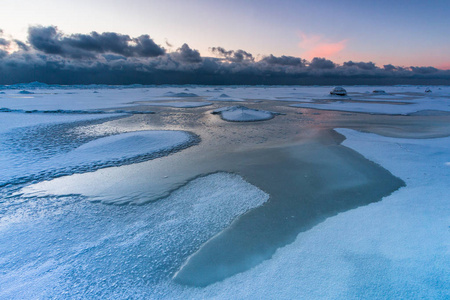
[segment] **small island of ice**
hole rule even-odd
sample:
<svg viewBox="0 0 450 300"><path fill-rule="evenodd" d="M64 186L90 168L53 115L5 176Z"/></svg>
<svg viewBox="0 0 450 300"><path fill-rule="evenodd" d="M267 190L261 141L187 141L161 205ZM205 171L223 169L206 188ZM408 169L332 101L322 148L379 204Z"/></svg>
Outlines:
<svg viewBox="0 0 450 300"><path fill-rule="evenodd" d="M345 96L347 95L347 91L342 87L336 87L331 91L330 92L331 95Z"/></svg>
<svg viewBox="0 0 450 300"><path fill-rule="evenodd" d="M252 109L242 106L232 106L230 107L224 107L213 111L212 114L220 114L222 119L227 121L236 122L247 122L260 121L272 119L275 115L279 115L279 113L268 111Z"/></svg>

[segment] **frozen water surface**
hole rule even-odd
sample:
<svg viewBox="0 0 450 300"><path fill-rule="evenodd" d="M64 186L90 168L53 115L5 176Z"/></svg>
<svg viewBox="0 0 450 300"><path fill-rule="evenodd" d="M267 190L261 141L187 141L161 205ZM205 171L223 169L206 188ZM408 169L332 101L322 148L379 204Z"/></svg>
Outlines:
<svg viewBox="0 0 450 300"><path fill-rule="evenodd" d="M449 295L448 187L450 158L449 86L434 87L432 94L423 92L426 87L406 86L346 86L347 98L336 99L328 95L330 87L139 86L129 87L86 86L50 86L36 84L1 87L0 104L0 148L3 185L0 190L0 299L40 298L139 298L143 299L318 298L330 299L393 298L422 298L447 299ZM244 100L249 111L278 112L286 115L261 122L224 122L209 113L223 106L211 100L215 97ZM186 103L187 98L195 102L212 101L211 106L192 109L169 109L148 104L166 102ZM384 89L387 94L372 94L373 89ZM19 94L23 89L34 94ZM29 176L45 172L47 176Z"/></svg>
<svg viewBox="0 0 450 300"><path fill-rule="evenodd" d="M230 107L225 107L217 109L212 112L214 114L220 114L221 118L227 121L238 122L246 122L261 121L268 120L272 119L275 115L280 114L273 112L260 110L252 109L242 106L232 106Z"/></svg>

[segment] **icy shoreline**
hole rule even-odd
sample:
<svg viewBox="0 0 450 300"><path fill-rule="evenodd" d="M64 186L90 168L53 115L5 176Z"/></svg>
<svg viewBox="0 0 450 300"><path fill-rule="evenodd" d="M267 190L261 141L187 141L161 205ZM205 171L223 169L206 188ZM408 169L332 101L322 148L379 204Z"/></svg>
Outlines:
<svg viewBox="0 0 450 300"><path fill-rule="evenodd" d="M450 137L424 140L390 138L346 129L336 129L347 138L342 144L357 151L406 181L407 185L381 201L345 212L330 218L308 231L299 234L295 242L281 249L270 259L252 269L200 290L186 289L182 295L168 294L176 298L191 297L223 299L228 298L286 298L345 299L378 298L388 299L397 298L423 298L446 299L450 293L448 278L445 274L450 274L449 255L450 239L448 231L450 204L448 200L450 173Z"/></svg>

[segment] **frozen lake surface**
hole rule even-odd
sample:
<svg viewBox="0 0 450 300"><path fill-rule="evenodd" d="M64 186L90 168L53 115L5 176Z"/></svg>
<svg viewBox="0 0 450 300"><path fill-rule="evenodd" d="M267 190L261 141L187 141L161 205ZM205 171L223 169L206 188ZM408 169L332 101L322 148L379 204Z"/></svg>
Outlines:
<svg viewBox="0 0 450 300"><path fill-rule="evenodd" d="M449 182L450 178L450 86L431 87L433 93L425 93L425 86L345 86L347 97L329 96L332 87L172 86L44 86L32 85L2 86L0 97L0 196L0 299L56 298L97 299L234 299L291 298L302 299L421 298L448 299L450 292ZM210 114L221 109L222 116ZM371 93L382 89L387 93Z"/></svg>

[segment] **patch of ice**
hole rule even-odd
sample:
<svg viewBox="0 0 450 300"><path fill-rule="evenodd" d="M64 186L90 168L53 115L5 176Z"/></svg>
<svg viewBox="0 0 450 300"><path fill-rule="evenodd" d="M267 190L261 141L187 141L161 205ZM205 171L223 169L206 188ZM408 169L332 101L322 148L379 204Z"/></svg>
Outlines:
<svg viewBox="0 0 450 300"><path fill-rule="evenodd" d="M212 103L206 102L146 102L146 105L153 106L171 107L180 108L191 108L202 107L212 105Z"/></svg>
<svg viewBox="0 0 450 300"><path fill-rule="evenodd" d="M21 161L7 160L3 162L4 172L0 184L25 182L33 180L43 180L71 174L92 171L102 168L138 162L147 160L166 155L172 152L180 150L188 147L197 141L195 136L187 132L179 131L137 131L113 135L97 139L87 143L67 153L57 154L47 159L25 162ZM32 194L31 190L27 190L28 194Z"/></svg>
<svg viewBox="0 0 450 300"><path fill-rule="evenodd" d="M366 101L355 101L349 102L345 101L321 103L299 103L290 105L291 107L310 108L322 110L330 110L352 112L359 112L363 113L405 115L415 113L424 110L446 111L450 111L450 105L447 99L443 97L437 98L422 97L417 99L411 100L406 104L400 104L391 103L388 101L383 101L383 103L378 103Z"/></svg>
<svg viewBox="0 0 450 300"><path fill-rule="evenodd" d="M268 111L252 109L242 106L231 106L229 107L224 107L213 111L212 114L220 114L222 119L227 121L238 122L247 122L260 121L272 119L275 115L279 115L279 113Z"/></svg>
<svg viewBox="0 0 450 300"><path fill-rule="evenodd" d="M23 203L20 210L15 204L0 203L7 213L0 215L0 292L1 299L66 298L76 299L81 298L122 299L131 296L146 299L165 298L156 287L164 285L187 257L198 249L203 243L228 226L237 217L267 201L270 196L237 175L228 173L216 173L194 179L165 198L144 206L115 206L97 205L71 197L55 199L47 198Z"/></svg>
<svg viewBox="0 0 450 300"><path fill-rule="evenodd" d="M450 155L450 138L426 139L415 140L390 138L340 128L338 132L347 136L344 144L383 166L406 182L407 186L378 202L346 212L330 218L306 232L300 233L292 244L278 250L272 258L249 270L202 289L189 288L177 289L174 285L168 287L166 298L183 299L189 298L222 299L391 299L395 298L414 299L422 298L447 299L450 292L448 282L450 252L449 219L450 203L448 199L450 174L445 163Z"/></svg>
<svg viewBox="0 0 450 300"><path fill-rule="evenodd" d="M223 93L217 97L213 97L208 100L213 101L218 101L235 102L241 102L245 101L243 99L233 98L232 98L228 95Z"/></svg>

